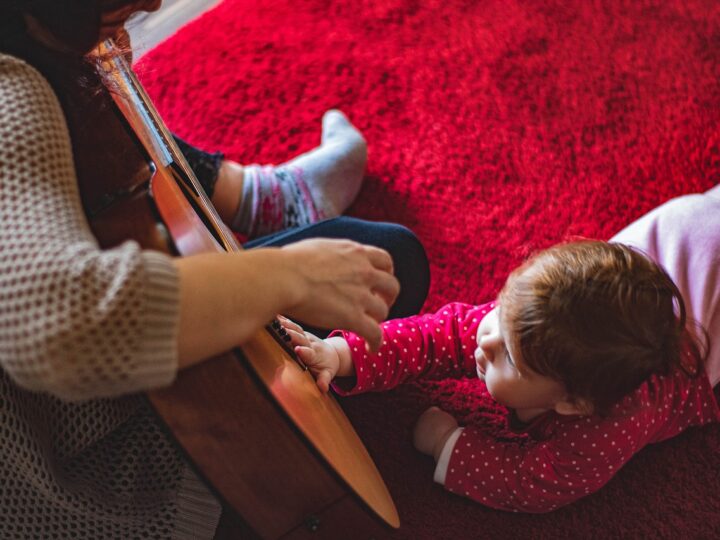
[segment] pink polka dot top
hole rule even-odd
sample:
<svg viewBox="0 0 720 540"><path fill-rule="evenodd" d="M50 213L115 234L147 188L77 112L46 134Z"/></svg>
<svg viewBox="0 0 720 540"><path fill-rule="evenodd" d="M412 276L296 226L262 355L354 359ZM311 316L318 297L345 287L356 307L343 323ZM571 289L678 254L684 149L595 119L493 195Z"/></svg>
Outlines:
<svg viewBox="0 0 720 540"><path fill-rule="evenodd" d="M631 457L645 446L675 436L687 428L720 420L720 412L707 376L689 377L681 370L667 376L653 375L636 390L615 406L608 417L575 415L565 416L550 411L536 418L530 424L518 425L508 417L510 429L523 437L499 438L480 425L470 425L459 429L457 436L451 437L442 454L449 456L443 476L446 489L491 507L508 511L539 512L551 511L596 491L610 480ZM477 377L474 356L477 327L485 315L494 307L494 302L477 306L452 302L434 313L389 321L383 324L384 344L376 354L367 353L363 339L351 332L337 331L332 334L344 336L351 350L356 372L355 379L335 380L334 389L342 395L392 389L400 384L420 378Z"/></svg>

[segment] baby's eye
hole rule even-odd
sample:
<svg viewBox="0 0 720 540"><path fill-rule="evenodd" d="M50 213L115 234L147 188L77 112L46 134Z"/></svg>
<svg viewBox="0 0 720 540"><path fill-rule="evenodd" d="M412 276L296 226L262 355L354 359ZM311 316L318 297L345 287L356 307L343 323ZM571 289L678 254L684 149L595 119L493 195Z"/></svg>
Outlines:
<svg viewBox="0 0 720 540"><path fill-rule="evenodd" d="M506 348L505 350L505 354L506 360L513 369L517 369L515 364L513 360L510 355L509 351Z"/></svg>

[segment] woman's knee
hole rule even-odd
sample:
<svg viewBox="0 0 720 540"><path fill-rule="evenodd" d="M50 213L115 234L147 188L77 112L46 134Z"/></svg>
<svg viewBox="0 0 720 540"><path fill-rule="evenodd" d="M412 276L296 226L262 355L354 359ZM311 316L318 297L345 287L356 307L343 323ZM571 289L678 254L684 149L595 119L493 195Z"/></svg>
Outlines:
<svg viewBox="0 0 720 540"><path fill-rule="evenodd" d="M382 234L386 239L387 245L386 249L397 256L398 264L418 266L422 269L427 268L428 264L427 256L424 247L414 232L405 226L393 223L378 223L383 230Z"/></svg>
<svg viewBox="0 0 720 540"><path fill-rule="evenodd" d="M390 311L389 318L395 318L404 317L418 313L423 305L428 293L430 282L430 275L429 264L426 252L422 244L413 231L403 225L387 222L370 222L348 217L342 217L337 224L339 229L349 233L348 236L361 242L379 247L389 252L393 260L395 274L401 285L400 293Z"/></svg>
<svg viewBox="0 0 720 540"><path fill-rule="evenodd" d="M404 317L415 314L420 311L429 291L430 281L430 275L429 262L424 247L418 238L411 230L404 226L390 223L379 224L383 229L383 235L388 243L385 247L392 255L395 268L395 274L401 285L401 291L390 313L390 318Z"/></svg>

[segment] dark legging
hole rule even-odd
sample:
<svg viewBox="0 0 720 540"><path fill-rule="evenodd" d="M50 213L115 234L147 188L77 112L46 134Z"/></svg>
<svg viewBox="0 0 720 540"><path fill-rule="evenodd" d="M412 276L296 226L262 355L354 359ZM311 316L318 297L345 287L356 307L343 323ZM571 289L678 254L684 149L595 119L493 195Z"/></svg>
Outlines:
<svg viewBox="0 0 720 540"><path fill-rule="evenodd" d="M388 251L393 259L395 274L399 281L401 288L398 298L391 308L388 318L396 318L409 316L419 312L427 296L430 277L428 261L424 248L415 235L406 227L396 224L380 222L371 222L344 216L258 238L245 244L246 249L263 246L280 246L311 238L329 238L348 239L382 248Z"/></svg>

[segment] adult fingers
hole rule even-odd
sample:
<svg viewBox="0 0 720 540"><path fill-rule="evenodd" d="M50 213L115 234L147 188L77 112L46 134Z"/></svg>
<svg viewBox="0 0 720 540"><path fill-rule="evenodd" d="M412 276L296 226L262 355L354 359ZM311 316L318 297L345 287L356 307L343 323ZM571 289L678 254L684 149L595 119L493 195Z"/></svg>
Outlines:
<svg viewBox="0 0 720 540"><path fill-rule="evenodd" d="M377 272L373 284L371 288L374 293L378 295L384 300L388 307L394 303L400 291L400 283L394 275L383 272Z"/></svg>
<svg viewBox="0 0 720 540"><path fill-rule="evenodd" d="M370 352L376 352L380 347L382 343L382 331L378 322L368 315L364 313L363 315L354 319L347 329L361 336L366 341L367 347Z"/></svg>
<svg viewBox="0 0 720 540"><path fill-rule="evenodd" d="M376 268L388 272L392 274L394 270L394 266L392 258L386 250L373 246L367 246L366 244L365 249L366 253L371 263Z"/></svg>
<svg viewBox="0 0 720 540"><path fill-rule="evenodd" d="M378 323L382 322L387 318L389 311L389 304L382 297L375 294L368 294L368 295L364 302L366 315L367 314Z"/></svg>

